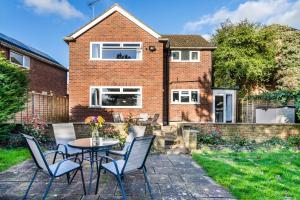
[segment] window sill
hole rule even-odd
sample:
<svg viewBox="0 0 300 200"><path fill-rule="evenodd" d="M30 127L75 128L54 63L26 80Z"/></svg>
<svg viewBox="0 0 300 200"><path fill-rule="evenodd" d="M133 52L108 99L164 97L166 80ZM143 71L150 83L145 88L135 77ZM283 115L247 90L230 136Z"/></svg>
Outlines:
<svg viewBox="0 0 300 200"><path fill-rule="evenodd" d="M187 103L175 102L171 102L171 105L198 105L201 103L199 102L191 103Z"/></svg>
<svg viewBox="0 0 300 200"><path fill-rule="evenodd" d="M97 108L95 109L99 108L97 109L102 108L122 108L120 109L124 108L128 108L126 109L130 108L135 109L139 109L143 107L141 106L90 106L87 108Z"/></svg>
<svg viewBox="0 0 300 200"><path fill-rule="evenodd" d="M141 59L96 59L90 58L90 61L102 61L115 62L115 61L119 62L126 61L124 62L129 62L144 61Z"/></svg>

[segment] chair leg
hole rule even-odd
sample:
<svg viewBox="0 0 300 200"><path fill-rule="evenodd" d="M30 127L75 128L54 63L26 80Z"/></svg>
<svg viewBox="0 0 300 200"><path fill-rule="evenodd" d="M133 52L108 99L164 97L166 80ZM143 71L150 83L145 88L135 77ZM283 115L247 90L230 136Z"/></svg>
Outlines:
<svg viewBox="0 0 300 200"><path fill-rule="evenodd" d="M126 195L122 181L120 176L117 175L117 177L116 175L117 181L119 185L120 189L122 193L123 200L126 200L126 198L127 200Z"/></svg>
<svg viewBox="0 0 300 200"><path fill-rule="evenodd" d="M30 189L36 177L38 170L39 169L37 169L34 174L29 185L23 198L23 200L25 200L26 199Z"/></svg>
<svg viewBox="0 0 300 200"><path fill-rule="evenodd" d="M54 164L56 160L57 154L57 152L55 152L53 160L52 164L53 163Z"/></svg>
<svg viewBox="0 0 300 200"><path fill-rule="evenodd" d="M95 196L98 192L98 189L100 180L101 170L102 166L101 168L101 164L100 164L97 175L97 180L96 187Z"/></svg>
<svg viewBox="0 0 300 200"><path fill-rule="evenodd" d="M80 168L82 183L83 185L84 195L86 195L86 189L84 179L83 173L82 166Z"/></svg>
<svg viewBox="0 0 300 200"><path fill-rule="evenodd" d="M50 189L52 184L55 177L51 177L51 178L46 189L46 190L43 195L42 200L45 200Z"/></svg>
<svg viewBox="0 0 300 200"><path fill-rule="evenodd" d="M149 180L148 181L147 170L145 166L143 168L143 172L144 176L147 186L151 199L153 199L151 186Z"/></svg>

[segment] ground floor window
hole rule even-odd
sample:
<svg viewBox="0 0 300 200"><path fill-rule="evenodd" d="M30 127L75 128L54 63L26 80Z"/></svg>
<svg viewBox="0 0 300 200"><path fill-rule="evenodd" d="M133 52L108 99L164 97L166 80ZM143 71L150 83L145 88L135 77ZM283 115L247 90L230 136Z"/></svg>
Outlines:
<svg viewBox="0 0 300 200"><path fill-rule="evenodd" d="M174 104L199 104L200 102L200 94L199 90L191 89L179 89L181 90L174 89L171 93L172 97L171 98L171 103Z"/></svg>
<svg viewBox="0 0 300 200"><path fill-rule="evenodd" d="M142 106L142 88L138 86L129 86L131 87L123 86L122 87L116 86L93 86L91 87L90 88L90 107L116 108L141 108Z"/></svg>

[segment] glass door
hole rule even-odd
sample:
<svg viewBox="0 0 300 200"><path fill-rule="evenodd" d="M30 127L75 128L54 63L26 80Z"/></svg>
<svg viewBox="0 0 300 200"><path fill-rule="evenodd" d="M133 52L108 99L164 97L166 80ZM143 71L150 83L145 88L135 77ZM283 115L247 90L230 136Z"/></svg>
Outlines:
<svg viewBox="0 0 300 200"><path fill-rule="evenodd" d="M215 122L218 122L223 123L224 121L224 96L222 95L216 95L215 98Z"/></svg>

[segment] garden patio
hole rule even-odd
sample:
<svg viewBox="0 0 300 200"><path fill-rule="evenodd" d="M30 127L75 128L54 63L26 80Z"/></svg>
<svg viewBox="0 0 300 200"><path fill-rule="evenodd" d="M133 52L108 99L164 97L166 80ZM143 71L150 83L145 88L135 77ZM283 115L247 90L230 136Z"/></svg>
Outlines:
<svg viewBox="0 0 300 200"><path fill-rule="evenodd" d="M232 195L223 188L217 184L194 162L190 156L184 155L153 154L148 159L146 165L147 166L150 180L153 190L153 195L154 199L190 199L194 200L199 199L207 200L212 199L233 199ZM114 177L107 173L102 176L98 195L91 195L83 196L83 192L79 172L72 184L68 186L66 176L62 176L54 182L48 195L48 199L70 199L74 200L85 199L123 199ZM30 180L33 175L35 166L32 160L28 160L0 173L0 199L5 199L10 200L21 199L25 192ZM150 199L146 187L142 173L135 173L125 177L125 188L128 199ZM45 190L49 178L41 173L39 173L37 178L33 185L28 197L28 199L39 199ZM87 180L89 168L87 161L83 168L85 180ZM94 185L96 181L96 177L94 177ZM53 160L50 156L48 160Z"/></svg>

